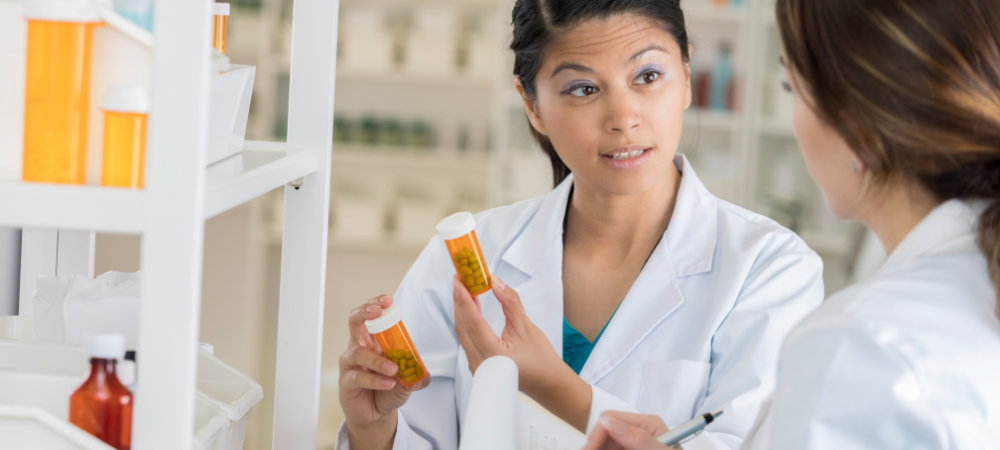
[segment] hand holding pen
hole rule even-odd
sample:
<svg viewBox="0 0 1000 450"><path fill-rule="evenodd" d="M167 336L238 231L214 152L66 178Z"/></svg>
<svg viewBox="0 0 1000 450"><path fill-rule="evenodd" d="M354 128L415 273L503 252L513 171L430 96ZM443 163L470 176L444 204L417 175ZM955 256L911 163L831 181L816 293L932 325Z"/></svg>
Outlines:
<svg viewBox="0 0 1000 450"><path fill-rule="evenodd" d="M667 426L658 416L609 411L602 414L598 425L591 431L586 445L582 450L666 450L672 448L680 448L681 444L692 439L702 432L704 428L722 414L721 410L716 412L697 416L693 419L668 431Z"/></svg>

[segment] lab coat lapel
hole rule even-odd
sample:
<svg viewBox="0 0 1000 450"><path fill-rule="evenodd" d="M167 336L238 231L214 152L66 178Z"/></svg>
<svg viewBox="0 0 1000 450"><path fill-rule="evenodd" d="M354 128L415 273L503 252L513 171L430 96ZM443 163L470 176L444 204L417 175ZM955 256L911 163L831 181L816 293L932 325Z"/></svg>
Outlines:
<svg viewBox="0 0 1000 450"><path fill-rule="evenodd" d="M562 282L563 224L572 179L571 175L544 198L538 210L511 244L501 257L501 270L500 277L518 292L528 316L545 334L561 357L562 350L563 286ZM497 303L495 313L491 315L490 325L499 326L496 330L502 330L504 321L502 312Z"/></svg>
<svg viewBox="0 0 1000 450"><path fill-rule="evenodd" d="M685 299L678 283L679 278L711 270L718 235L718 206L716 198L705 188L683 155L678 155L674 162L683 175L673 215L667 229L599 340L579 375L589 383L596 383L620 364L645 338L652 330L683 305Z"/></svg>

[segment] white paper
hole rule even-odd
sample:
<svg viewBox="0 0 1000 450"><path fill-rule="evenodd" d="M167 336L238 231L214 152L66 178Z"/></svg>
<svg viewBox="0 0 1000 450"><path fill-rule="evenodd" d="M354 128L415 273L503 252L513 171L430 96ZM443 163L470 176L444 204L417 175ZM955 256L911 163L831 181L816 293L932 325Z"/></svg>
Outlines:
<svg viewBox="0 0 1000 450"><path fill-rule="evenodd" d="M583 434L556 417L532 400L518 392L518 371L514 362L508 358L499 356L487 359L476 369L469 399L468 410L461 436L460 450L577 450L585 444L586 440Z"/></svg>
<svg viewBox="0 0 1000 450"><path fill-rule="evenodd" d="M86 335L107 332L116 332L125 335L127 348L136 348L136 344L140 299L140 275L115 272L108 272L94 279L81 275L74 275L50 277L39 277L32 301L34 311L32 323L35 340L47 342L83 343Z"/></svg>

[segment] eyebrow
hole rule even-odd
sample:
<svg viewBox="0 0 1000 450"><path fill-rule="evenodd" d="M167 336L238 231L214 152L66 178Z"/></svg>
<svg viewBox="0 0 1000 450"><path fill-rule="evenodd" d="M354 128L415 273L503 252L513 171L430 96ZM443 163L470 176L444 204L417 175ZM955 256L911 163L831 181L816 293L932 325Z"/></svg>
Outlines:
<svg viewBox="0 0 1000 450"><path fill-rule="evenodd" d="M582 64L570 62L564 62L556 67L551 73L550 78L554 77L558 73L563 70L574 70L579 72L592 73L595 71L594 70ZM626 67L632 64L642 57L646 53L652 51L661 51L669 54L668 50L655 44L653 44L641 50L628 59L625 64Z"/></svg>

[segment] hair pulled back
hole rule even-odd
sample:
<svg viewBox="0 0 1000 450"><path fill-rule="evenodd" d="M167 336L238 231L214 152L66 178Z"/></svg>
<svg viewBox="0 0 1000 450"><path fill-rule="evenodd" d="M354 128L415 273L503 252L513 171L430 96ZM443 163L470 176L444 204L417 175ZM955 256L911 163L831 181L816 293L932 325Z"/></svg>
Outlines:
<svg viewBox="0 0 1000 450"><path fill-rule="evenodd" d="M866 174L877 185L898 176L917 181L941 201L953 199L985 199L990 203L978 222L978 244L989 261L989 271L998 295L997 312L1000 316L1000 4L995 0L778 0L776 9L781 38L785 48L785 60L800 85L811 93L813 107L819 117L838 131L865 166Z"/></svg>
<svg viewBox="0 0 1000 450"><path fill-rule="evenodd" d="M679 44L682 60L689 63L688 39L683 12L680 6L680 0L517 0L512 12L513 38L510 47L515 56L513 73L519 78L526 97L533 99L536 95L535 78L542 64L546 47L559 33L567 31L580 24L592 19L601 20L616 16L630 14L651 20L663 27ZM571 172L557 154L550 140L529 124L532 135L551 161L555 186L563 181Z"/></svg>

